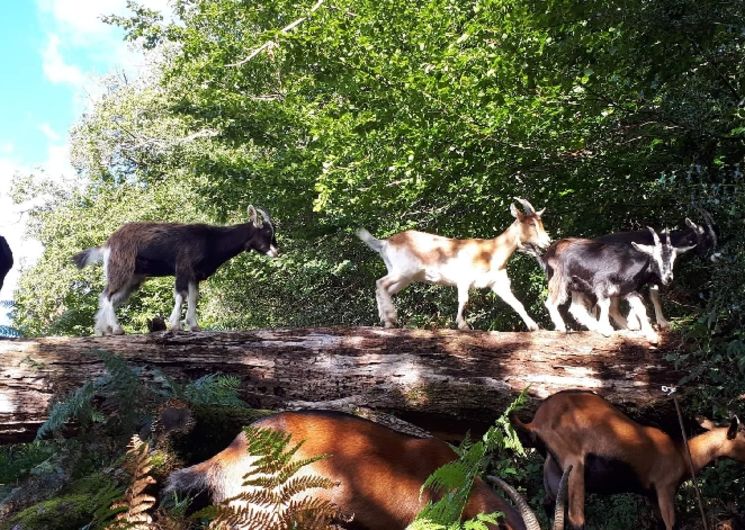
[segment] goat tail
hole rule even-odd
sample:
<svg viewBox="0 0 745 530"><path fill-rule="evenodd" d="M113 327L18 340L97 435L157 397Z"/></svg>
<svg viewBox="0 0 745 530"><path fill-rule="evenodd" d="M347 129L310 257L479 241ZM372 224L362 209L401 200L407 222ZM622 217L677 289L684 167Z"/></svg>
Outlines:
<svg viewBox="0 0 745 530"><path fill-rule="evenodd" d="M379 253L382 253L384 245L384 241L376 238L369 233L365 228L361 228L357 230L356 235L367 245L373 250Z"/></svg>
<svg viewBox="0 0 745 530"><path fill-rule="evenodd" d="M81 269L88 265L102 261L104 256L103 248L99 247L92 247L75 254L72 258L77 267Z"/></svg>
<svg viewBox="0 0 745 530"><path fill-rule="evenodd" d="M212 479L215 470L211 469L216 465L211 460L207 460L198 464L185 468L174 471L167 477L164 490L164 494L186 491L197 492L213 488Z"/></svg>
<svg viewBox="0 0 745 530"><path fill-rule="evenodd" d="M517 415L517 411L514 411L509 414L508 418L516 433L521 443L524 447L538 447L539 441L535 433L529 424L524 423Z"/></svg>

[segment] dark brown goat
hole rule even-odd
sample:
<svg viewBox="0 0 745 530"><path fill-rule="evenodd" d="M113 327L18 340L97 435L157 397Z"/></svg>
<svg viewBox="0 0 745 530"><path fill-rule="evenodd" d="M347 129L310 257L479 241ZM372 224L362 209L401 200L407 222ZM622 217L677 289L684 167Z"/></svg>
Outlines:
<svg viewBox="0 0 745 530"><path fill-rule="evenodd" d="M255 427L277 430L291 435L291 445L303 442L293 458L298 460L320 455L329 455L302 468L296 477L311 475L326 477L339 485L333 488L313 490L312 497L333 502L342 513L353 515L352 522L343 524L345 528L371 530L403 530L432 497L428 491L420 493L420 489L427 477L439 467L455 459L455 453L447 444L434 438L415 438L364 419L338 412L304 411L280 413L255 422ZM246 434L241 432L228 447L207 461L172 473L167 481L166 492L188 490L207 489L216 503L235 497L244 489L243 478L252 468L257 457L248 454ZM525 501L510 487L505 488L518 507L514 508L497 494L481 480L477 478L463 514L463 518L470 518L480 513L502 512L505 516L498 528L540 530L537 520ZM558 502L557 514L563 514L564 505Z"/></svg>
<svg viewBox="0 0 745 530"><path fill-rule="evenodd" d="M535 447L545 454L544 479L548 503L556 494L558 481L563 469L573 466L568 488L569 504L569 521L572 529L583 528L585 523L584 508L586 491L607 494L634 492L656 497L665 527L671 530L675 523L674 496L679 486L691 476L684 444L676 441L660 429L639 424L628 417L598 395L582 391L563 391L546 398L538 408L532 421L526 424L514 415L510 418L524 445ZM709 430L688 440L694 468L696 472L716 459L725 457L745 462L745 428L735 416L728 427L716 427L709 422L701 425Z"/></svg>
<svg viewBox="0 0 745 530"><path fill-rule="evenodd" d="M127 223L110 236L105 245L84 250L73 257L74 261L80 268L103 259L107 284L99 299L99 309L96 317L95 334L102 335L109 333L122 335L123 331L116 318L115 309L127 299L148 277L163 276L175 276L174 307L168 322L173 330L180 330L181 307L185 297L188 301L186 319L187 330L197 330L196 309L199 282L211 276L219 266L241 252L253 250L274 257L278 254L275 230L268 212L249 206L249 222L230 226L217 226L202 224L149 223Z"/></svg>
<svg viewBox="0 0 745 530"><path fill-rule="evenodd" d="M5 277L12 267L14 262L12 252L6 240L3 236L0 236L0 289L2 289Z"/></svg>

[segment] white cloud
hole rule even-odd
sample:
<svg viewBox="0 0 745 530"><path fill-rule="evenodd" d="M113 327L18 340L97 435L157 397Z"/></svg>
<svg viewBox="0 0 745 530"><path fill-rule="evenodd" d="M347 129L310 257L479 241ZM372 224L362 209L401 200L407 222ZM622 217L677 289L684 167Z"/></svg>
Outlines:
<svg viewBox="0 0 745 530"><path fill-rule="evenodd" d="M56 142L60 140L60 136L53 128L49 123L44 122L39 125L39 129L50 142Z"/></svg>
<svg viewBox="0 0 745 530"><path fill-rule="evenodd" d="M78 87L84 86L86 78L81 69L74 65L66 63L60 52L60 38L55 34L50 34L48 43L42 54L42 62L44 74L51 82L56 83L68 84Z"/></svg>

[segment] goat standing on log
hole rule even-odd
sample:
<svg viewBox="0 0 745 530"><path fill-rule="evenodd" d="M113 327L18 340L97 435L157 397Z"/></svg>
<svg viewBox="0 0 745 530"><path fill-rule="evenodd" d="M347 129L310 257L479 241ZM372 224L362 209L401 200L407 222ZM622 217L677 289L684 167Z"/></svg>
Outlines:
<svg viewBox="0 0 745 530"><path fill-rule="evenodd" d="M432 284L456 286L458 291L458 310L456 320L459 329L470 329L463 315L471 288L490 288L521 316L529 330L534 331L540 328L527 313L523 305L512 293L506 268L508 260L517 249L528 248L534 252L547 248L551 241L543 226L541 216L545 208L537 212L527 200L516 198L524 207L524 214L513 205L509 208L515 220L504 232L494 239L473 239L459 240L417 231L407 231L396 234L384 240L377 239L364 229L358 230L358 237L372 249L380 254L389 273L376 281L376 299L380 318L386 327L393 327L398 317L391 297L416 280Z"/></svg>
<svg viewBox="0 0 745 530"><path fill-rule="evenodd" d="M685 219L686 228L672 231L670 235L670 241L680 254L695 246L697 255L702 259L710 259L714 262L717 256L713 253L717 246L717 236L711 216L706 211L700 210L706 223L706 227L696 224L688 218ZM609 234L593 239L602 243L621 244L630 245L634 243L645 245L653 245L654 241L648 229L639 231L623 232ZM618 296L611 299L610 315L619 327L623 329L640 329L642 321L634 310L630 311L628 320L621 314ZM656 321L659 328L663 330L669 329L669 323L663 313L659 292L659 285L652 282L649 286L649 296L654 308Z"/></svg>
<svg viewBox="0 0 745 530"><path fill-rule="evenodd" d="M2 236L0 236L0 289L2 289L5 277L12 267L14 262L12 252L8 244L6 239Z"/></svg>
<svg viewBox="0 0 745 530"><path fill-rule="evenodd" d="M421 485L436 469L456 458L456 454L446 443L434 438L417 438L345 413L320 411L281 412L255 422L254 427L277 430L291 435L291 444L302 443L292 460L300 460L320 455L329 456L302 467L294 477L299 478L310 475L324 477L339 484L335 488L314 490L313 497L335 503L341 513L354 515L349 528L369 530L404 530L433 496L427 489L420 494ZM207 489L216 503L231 499L243 491L243 478L253 467L257 457L249 454L246 433L242 431L227 448L210 459L190 467L173 472L167 480L165 492ZM480 513L503 512L504 520L497 528L511 530L540 530L539 523L527 504L514 489L496 479L516 504L517 510L495 493L481 479L476 479L462 517L471 518ZM556 508L557 530L563 529L565 487L560 487Z"/></svg>
<svg viewBox="0 0 745 530"><path fill-rule="evenodd" d="M513 414L510 419L524 445L536 448L547 457L544 466L544 485L547 493L546 504L555 496L562 469L573 466L568 489L570 527L574 529L583 528L585 523L584 508L586 492L606 494L633 492L656 497L661 515L667 530L672 530L675 524L674 497L679 486L691 476L684 443L676 441L660 429L639 424L628 417L598 395L583 391L563 391L546 398L538 408L531 422L526 424ZM707 431L688 440L694 471L698 471L718 458L731 458L745 463L745 428L735 416L728 427L716 427L707 420L701 424Z"/></svg>
<svg viewBox="0 0 745 530"><path fill-rule="evenodd" d="M278 254L275 230L270 216L265 210L248 206L249 222L230 226L215 226L202 224L148 223L127 223L110 236L105 245L87 249L75 255L73 259L79 268L103 259L107 284L99 299L99 309L96 316L95 331L96 335L122 334L123 330L116 319L115 309L127 299L143 282L147 277L164 276L175 276L174 307L169 319L170 329L177 330L181 329L180 319L183 300L187 299L186 327L190 330L198 330L196 311L199 282L211 276L219 266L241 252L253 250L275 258Z"/></svg>
<svg viewBox="0 0 745 530"><path fill-rule="evenodd" d="M566 327L558 309L570 292L573 299L569 310L579 323L594 331L609 335L614 332L609 319L611 297L624 297L641 322L641 330L650 342L657 343L659 338L649 322L643 301L638 291L648 284L668 285L673 280L673 265L677 255L694 247L675 247L671 244L669 233L663 232L665 243L661 242L656 232L649 228L654 243L653 247L633 242L629 245L622 243L605 243L595 240L574 238L562 239L552 244L541 259L549 279L547 300L545 304L558 331L566 331ZM592 297L601 311L597 320L587 311L586 296Z"/></svg>

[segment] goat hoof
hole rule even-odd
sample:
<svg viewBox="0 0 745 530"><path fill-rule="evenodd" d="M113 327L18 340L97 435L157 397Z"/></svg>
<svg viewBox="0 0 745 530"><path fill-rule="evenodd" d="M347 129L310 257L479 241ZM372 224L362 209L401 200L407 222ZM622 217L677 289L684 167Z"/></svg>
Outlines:
<svg viewBox="0 0 745 530"><path fill-rule="evenodd" d="M533 322L527 324L528 331L530 331L531 332L540 330L540 328L537 323Z"/></svg>
<svg viewBox="0 0 745 530"><path fill-rule="evenodd" d="M112 328L112 334L115 335L124 335L125 333L122 327L121 326L117 326Z"/></svg>
<svg viewBox="0 0 745 530"><path fill-rule="evenodd" d="M649 334L645 335L646 339L652 344L656 344L655 345L659 343L659 337L656 333L654 334Z"/></svg>
<svg viewBox="0 0 745 530"><path fill-rule="evenodd" d="M606 337L608 337L612 336L614 332L613 328L606 328L604 327L599 329L596 331Z"/></svg>
<svg viewBox="0 0 745 530"><path fill-rule="evenodd" d="M386 329L394 328L395 327L395 323L386 321L383 325Z"/></svg>
<svg viewBox="0 0 745 530"><path fill-rule="evenodd" d="M657 325L658 329L662 331L666 331L670 329L670 323L666 321L664 322L658 322Z"/></svg>
<svg viewBox="0 0 745 530"><path fill-rule="evenodd" d="M458 323L457 326L459 330L464 331L469 331L473 329L468 323L464 321L465 322Z"/></svg>

